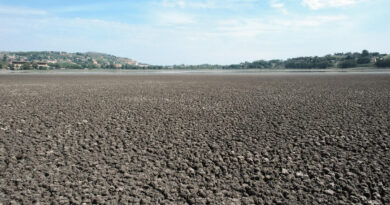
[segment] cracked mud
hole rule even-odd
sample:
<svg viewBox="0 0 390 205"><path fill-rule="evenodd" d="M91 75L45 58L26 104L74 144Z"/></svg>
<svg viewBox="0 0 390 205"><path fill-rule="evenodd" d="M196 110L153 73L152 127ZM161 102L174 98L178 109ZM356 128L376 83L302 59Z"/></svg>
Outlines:
<svg viewBox="0 0 390 205"><path fill-rule="evenodd" d="M0 204L82 204L121 203L170 204L390 204L390 75L368 74L307 74L287 75L134 75L0 75Z"/></svg>

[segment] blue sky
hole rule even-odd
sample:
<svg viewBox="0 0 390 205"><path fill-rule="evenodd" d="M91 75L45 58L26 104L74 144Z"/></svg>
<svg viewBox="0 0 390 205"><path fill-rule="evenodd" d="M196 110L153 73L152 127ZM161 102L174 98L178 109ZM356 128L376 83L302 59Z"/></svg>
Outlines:
<svg viewBox="0 0 390 205"><path fill-rule="evenodd" d="M390 27L388 21L390 17L390 1L386 0L143 0L137 1L113 0L109 1L95 0L60 0L56 1L42 0L0 0L0 51L59 51L76 52L97 51L130 58L144 63L168 65L173 64L226 64L263 59L284 59L292 57L322 55L338 52L359 51L366 49L390 54Z"/></svg>

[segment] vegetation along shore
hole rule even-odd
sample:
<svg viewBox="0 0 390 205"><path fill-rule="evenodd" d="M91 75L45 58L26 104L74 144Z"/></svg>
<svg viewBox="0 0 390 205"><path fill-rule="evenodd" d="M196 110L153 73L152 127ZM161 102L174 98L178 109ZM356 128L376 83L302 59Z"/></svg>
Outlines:
<svg viewBox="0 0 390 205"><path fill-rule="evenodd" d="M165 66L144 64L128 58L118 57L112 55L94 52L79 53L81 52L74 53L50 51L32 52L0 52L0 69L17 70L43 70L66 69L126 69L130 70L147 69L153 70L160 69L250 69L316 69L345 68L367 67L368 68L390 68L390 55L376 52L371 52L364 50L360 52L337 53L320 57L316 56L308 57L298 57L285 60L276 59L274 60L259 60L251 62L244 62L239 64L223 65L213 65L209 64L195 65L177 65Z"/></svg>

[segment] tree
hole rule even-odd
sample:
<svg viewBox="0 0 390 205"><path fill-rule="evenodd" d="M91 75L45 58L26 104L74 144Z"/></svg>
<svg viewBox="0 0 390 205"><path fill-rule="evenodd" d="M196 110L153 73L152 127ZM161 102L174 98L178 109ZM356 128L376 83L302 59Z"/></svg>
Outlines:
<svg viewBox="0 0 390 205"><path fill-rule="evenodd" d="M345 59L348 60L354 59L352 55L348 54Z"/></svg>
<svg viewBox="0 0 390 205"><path fill-rule="evenodd" d="M81 66L84 68L87 68L94 69L98 68L97 65L93 64L94 63L90 63L85 66Z"/></svg>
<svg viewBox="0 0 390 205"><path fill-rule="evenodd" d="M4 54L2 60L4 63L7 63L8 58L6 54Z"/></svg>
<svg viewBox="0 0 390 205"><path fill-rule="evenodd" d="M358 57L357 63L360 64L367 64L371 62L371 60L369 56L363 56L359 58Z"/></svg>
<svg viewBox="0 0 390 205"><path fill-rule="evenodd" d="M361 56L364 57L368 57L369 56L369 52L367 50L363 50Z"/></svg>
<svg viewBox="0 0 390 205"><path fill-rule="evenodd" d="M8 66L10 70L14 70L15 69L13 64L12 63L8 65L10 66Z"/></svg>
<svg viewBox="0 0 390 205"><path fill-rule="evenodd" d="M301 57L289 59L285 61L285 68L299 68L303 69L320 68L327 68L332 66L333 65L332 60L333 59L328 56L324 56L326 57Z"/></svg>
<svg viewBox="0 0 390 205"><path fill-rule="evenodd" d="M23 69L21 70L30 70L31 68L31 64L30 63L26 63L24 64L23 64L21 68Z"/></svg>
<svg viewBox="0 0 390 205"><path fill-rule="evenodd" d="M380 55L380 53L379 52L375 52L370 54L373 56L375 56L375 57Z"/></svg>
<svg viewBox="0 0 390 205"><path fill-rule="evenodd" d="M38 69L38 64L34 62L32 65L33 70L34 69Z"/></svg>
<svg viewBox="0 0 390 205"><path fill-rule="evenodd" d="M63 62L65 63L61 63L59 66L59 67L69 69L82 69L83 67L83 66L73 63L67 62Z"/></svg>
<svg viewBox="0 0 390 205"><path fill-rule="evenodd" d="M57 63L51 63L49 64L50 68L55 69L59 69L60 67L61 66Z"/></svg>
<svg viewBox="0 0 390 205"><path fill-rule="evenodd" d="M376 66L379 67L385 68L386 67L390 67L390 57L389 57L382 59L378 59L376 63Z"/></svg>
<svg viewBox="0 0 390 205"><path fill-rule="evenodd" d="M338 67L343 68L351 68L356 67L356 60L354 59L346 59L338 65L340 66Z"/></svg>
<svg viewBox="0 0 390 205"><path fill-rule="evenodd" d="M114 69L116 68L114 63L112 62L110 62L109 67L109 68Z"/></svg>

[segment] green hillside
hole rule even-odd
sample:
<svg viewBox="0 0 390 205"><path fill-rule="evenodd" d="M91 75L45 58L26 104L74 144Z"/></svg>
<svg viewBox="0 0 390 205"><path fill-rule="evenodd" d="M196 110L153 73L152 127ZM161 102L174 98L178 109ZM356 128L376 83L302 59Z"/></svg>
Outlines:
<svg viewBox="0 0 390 205"><path fill-rule="evenodd" d="M71 68L75 69L90 68L124 68L134 66L142 66L137 62L133 60L127 58L117 57L112 55L94 52L80 53L81 52L74 53L60 52L46 51L41 52L0 52L0 57L2 66L4 68L6 64L8 68L15 62L22 62L28 64L25 67L31 66L31 69L33 69L33 64L38 62L44 65L43 63L48 64L45 67L53 69L60 68Z"/></svg>

